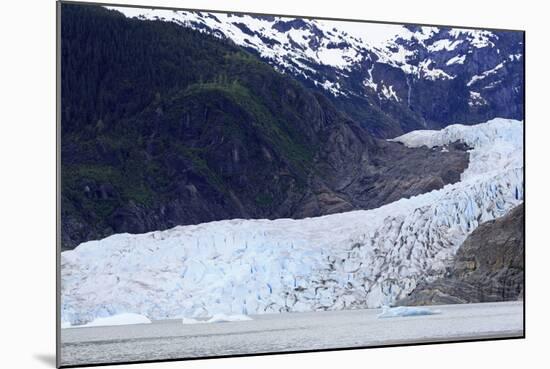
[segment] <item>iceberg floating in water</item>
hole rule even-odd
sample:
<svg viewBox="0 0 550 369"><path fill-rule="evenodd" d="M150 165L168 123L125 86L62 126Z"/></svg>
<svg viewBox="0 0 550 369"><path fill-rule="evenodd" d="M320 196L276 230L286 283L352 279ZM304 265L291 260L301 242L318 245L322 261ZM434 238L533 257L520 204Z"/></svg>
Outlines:
<svg viewBox="0 0 550 369"><path fill-rule="evenodd" d="M428 308L414 307L410 307L402 306L391 308L384 305L382 313L378 314L376 318L385 318L404 317L415 316L430 315L439 314L442 312L439 310L433 310Z"/></svg>

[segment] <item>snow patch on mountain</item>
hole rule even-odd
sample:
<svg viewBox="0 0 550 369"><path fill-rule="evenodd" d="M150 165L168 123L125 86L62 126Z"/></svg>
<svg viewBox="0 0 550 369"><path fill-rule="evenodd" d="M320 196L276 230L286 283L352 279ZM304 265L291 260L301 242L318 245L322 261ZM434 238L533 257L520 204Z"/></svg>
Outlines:
<svg viewBox="0 0 550 369"><path fill-rule="evenodd" d="M453 50L464 41L460 40L456 40L452 41L448 39L442 39L436 41L432 44L426 48L430 51L439 51L444 50L451 51Z"/></svg>
<svg viewBox="0 0 550 369"><path fill-rule="evenodd" d="M487 101L483 98L479 92L474 91L470 91L470 97L468 103L471 106L479 106L486 105L487 103Z"/></svg>
<svg viewBox="0 0 550 369"><path fill-rule="evenodd" d="M217 314L242 315L276 312L372 308L390 304L413 290L419 280L430 280L441 276L462 242L480 223L502 216L523 201L523 124L519 121L496 119L489 122L473 126L455 125L440 131L418 131L393 139L411 147L426 146L436 150L458 140L470 146L470 164L459 182L431 192L392 203L373 210L357 211L303 219L252 220L236 219L185 226L143 234L117 234L101 240L85 242L73 250L61 253L61 320L74 325L87 323L96 319L126 313L140 314L152 319L183 318L208 318Z"/></svg>
<svg viewBox="0 0 550 369"><path fill-rule="evenodd" d="M432 80L443 79L450 79L455 78L442 70L432 66L433 61L428 59L423 61L419 65L417 69L417 74L422 77L426 79Z"/></svg>
<svg viewBox="0 0 550 369"><path fill-rule="evenodd" d="M343 92L342 92L340 84L337 82L335 83L327 80L321 84L320 85L325 89L332 93L332 94L336 96L343 95L347 95L347 93ZM319 84L317 81L313 82L317 85Z"/></svg>
<svg viewBox="0 0 550 369"><path fill-rule="evenodd" d="M386 86L387 85L382 85L381 93L388 99L395 99L395 101L400 101L400 100L395 91L392 85Z"/></svg>
<svg viewBox="0 0 550 369"><path fill-rule="evenodd" d="M466 35L469 43L477 48L482 48L492 46L494 46L494 41L498 40L498 36L491 32L490 31L480 30L465 29L453 28L448 34L456 39L462 35Z"/></svg>
<svg viewBox="0 0 550 369"><path fill-rule="evenodd" d="M378 84L373 81L372 79L368 78L363 81L363 85L367 88L374 90L372 91L377 91L378 87Z"/></svg>
<svg viewBox="0 0 550 369"><path fill-rule="evenodd" d="M467 84L468 88L469 87L479 81L484 79L489 76L496 74L500 69L504 67L504 62L497 64L494 68L493 68L484 72L480 75L476 75L472 77L470 81Z"/></svg>
<svg viewBox="0 0 550 369"><path fill-rule="evenodd" d="M464 64L464 60L465 62L466 55L458 55L453 57L446 62L446 65L460 64Z"/></svg>

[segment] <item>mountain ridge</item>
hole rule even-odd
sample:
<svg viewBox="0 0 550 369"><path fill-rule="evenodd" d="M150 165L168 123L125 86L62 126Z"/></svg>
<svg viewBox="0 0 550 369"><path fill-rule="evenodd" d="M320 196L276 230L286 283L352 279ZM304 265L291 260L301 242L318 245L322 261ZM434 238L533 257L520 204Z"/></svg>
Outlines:
<svg viewBox="0 0 550 369"><path fill-rule="evenodd" d="M364 23L225 13L119 8L111 8L138 19L170 22L228 39L253 52L282 72L292 75L306 86L324 92L339 108L379 137L389 138L417 129L438 128L457 123L477 123L497 117L523 120L523 34L517 32L476 30L444 27L400 26L391 24Z"/></svg>

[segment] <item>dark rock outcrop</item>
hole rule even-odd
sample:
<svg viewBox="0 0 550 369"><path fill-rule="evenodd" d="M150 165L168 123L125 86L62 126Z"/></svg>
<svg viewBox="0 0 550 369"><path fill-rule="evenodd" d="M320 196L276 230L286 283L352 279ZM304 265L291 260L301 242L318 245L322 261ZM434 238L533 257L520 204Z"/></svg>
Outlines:
<svg viewBox="0 0 550 369"><path fill-rule="evenodd" d="M453 264L449 269L444 277L430 283L420 283L409 296L397 302L397 305L417 305L448 304L503 301L523 299L524 283L524 205L521 204L501 218L481 224L464 242L458 251Z"/></svg>

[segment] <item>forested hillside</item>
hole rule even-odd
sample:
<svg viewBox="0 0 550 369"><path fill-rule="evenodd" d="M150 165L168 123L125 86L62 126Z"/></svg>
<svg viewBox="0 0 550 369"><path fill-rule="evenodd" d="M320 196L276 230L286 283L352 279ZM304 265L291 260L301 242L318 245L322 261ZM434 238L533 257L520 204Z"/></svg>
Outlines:
<svg viewBox="0 0 550 369"><path fill-rule="evenodd" d="M123 232L137 233L227 218L268 218L313 216L362 208L369 208L434 189L458 180L469 159L463 144L450 145L445 156L426 148L413 149L374 138L360 125L343 114L322 94L308 89L230 41L166 22L129 19L117 12L94 6L77 6L64 4L62 14L62 223L63 249L73 248L81 242Z"/></svg>

